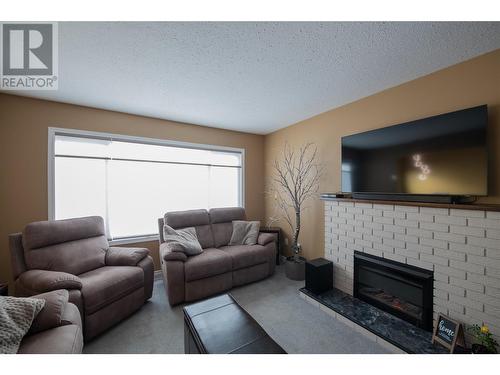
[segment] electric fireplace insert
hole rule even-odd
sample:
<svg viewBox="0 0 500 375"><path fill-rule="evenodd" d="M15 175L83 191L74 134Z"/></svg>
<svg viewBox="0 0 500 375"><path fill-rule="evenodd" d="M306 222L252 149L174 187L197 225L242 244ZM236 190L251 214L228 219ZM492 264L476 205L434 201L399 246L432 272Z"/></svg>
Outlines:
<svg viewBox="0 0 500 375"><path fill-rule="evenodd" d="M420 268L355 251L354 256L354 297L360 299L428 331L432 331L433 307L433 272Z"/></svg>

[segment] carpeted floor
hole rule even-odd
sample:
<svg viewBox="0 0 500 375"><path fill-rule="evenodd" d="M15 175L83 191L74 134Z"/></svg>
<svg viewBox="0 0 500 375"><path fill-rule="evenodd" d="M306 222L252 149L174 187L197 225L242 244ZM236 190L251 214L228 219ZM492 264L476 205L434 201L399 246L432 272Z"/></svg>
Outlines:
<svg viewBox="0 0 500 375"><path fill-rule="evenodd" d="M277 272L271 278L255 283L234 289L230 292L234 297L288 353L300 354L329 353L387 353L386 349L356 331L300 298L298 291L304 283L289 280L285 277L283 267L277 267ZM170 307L167 301L162 279L155 280L153 298L135 314L87 344L84 349L84 353L183 353L183 319L182 306Z"/></svg>

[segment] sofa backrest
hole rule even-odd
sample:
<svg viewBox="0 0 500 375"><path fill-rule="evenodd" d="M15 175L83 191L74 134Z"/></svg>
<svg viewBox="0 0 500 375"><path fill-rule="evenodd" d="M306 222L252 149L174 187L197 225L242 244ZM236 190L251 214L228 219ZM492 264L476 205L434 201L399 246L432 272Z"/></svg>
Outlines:
<svg viewBox="0 0 500 375"><path fill-rule="evenodd" d="M109 245L106 237L103 219L97 216L62 220L33 222L27 225L23 232L22 239L24 250L24 256L27 269L38 269L65 272L76 275L101 267L105 265L105 255Z"/></svg>
<svg viewBox="0 0 500 375"><path fill-rule="evenodd" d="M233 207L229 208L214 208L209 210L210 220L212 227L213 234L215 247L225 246L229 244L232 234L233 228L232 221L237 220L246 220L245 208L240 207Z"/></svg>
<svg viewBox="0 0 500 375"><path fill-rule="evenodd" d="M199 209L197 210L177 211L169 212L164 215L164 223L175 229L182 229L188 227L195 227L199 243L204 249L214 247L214 241L208 212L204 209Z"/></svg>

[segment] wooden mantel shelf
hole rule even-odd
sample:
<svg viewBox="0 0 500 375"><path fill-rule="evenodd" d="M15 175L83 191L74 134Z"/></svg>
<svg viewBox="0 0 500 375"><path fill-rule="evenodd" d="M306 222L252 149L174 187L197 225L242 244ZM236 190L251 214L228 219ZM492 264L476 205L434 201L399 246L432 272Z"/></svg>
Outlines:
<svg viewBox="0 0 500 375"><path fill-rule="evenodd" d="M493 211L500 212L500 205L492 204L480 204L476 203L464 204L453 204L437 203L415 202L408 201L388 200L375 200L365 199L343 198L332 198L320 197L321 200L329 201L350 202L366 203L386 205L414 206L423 207L443 208L448 209L474 210L481 211Z"/></svg>

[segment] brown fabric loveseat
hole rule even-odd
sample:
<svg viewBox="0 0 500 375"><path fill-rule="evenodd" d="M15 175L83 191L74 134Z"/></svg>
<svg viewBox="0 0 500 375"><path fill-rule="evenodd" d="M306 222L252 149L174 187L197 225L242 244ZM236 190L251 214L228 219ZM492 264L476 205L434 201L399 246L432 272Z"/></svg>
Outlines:
<svg viewBox="0 0 500 375"><path fill-rule="evenodd" d="M173 305L186 301L194 301L229 290L230 288L263 279L273 274L275 269L276 245L274 235L260 232L257 245L228 246L232 233L232 220L246 220L245 210L239 207L234 208L216 208L209 210L195 210L170 212L158 220L160 239L160 260L169 303ZM199 242L204 250L201 254L189 257L180 252L173 252L163 240L163 227L165 223L175 229L195 227Z"/></svg>
<svg viewBox="0 0 500 375"><path fill-rule="evenodd" d="M77 306L81 314L85 341L91 339L136 311L152 296L154 272L152 259L147 249L137 248L109 247L102 218L97 216L63 220L34 222L27 225L22 233L13 234L9 236L15 291L15 296L30 296L58 289L66 289L69 293L69 301Z"/></svg>
<svg viewBox="0 0 500 375"><path fill-rule="evenodd" d="M33 296L33 298L45 299L45 306L36 317L29 332L22 340L18 350L18 354L78 354L82 353L83 345L83 340L81 316L77 307L68 301L69 295L68 290L57 290Z"/></svg>

